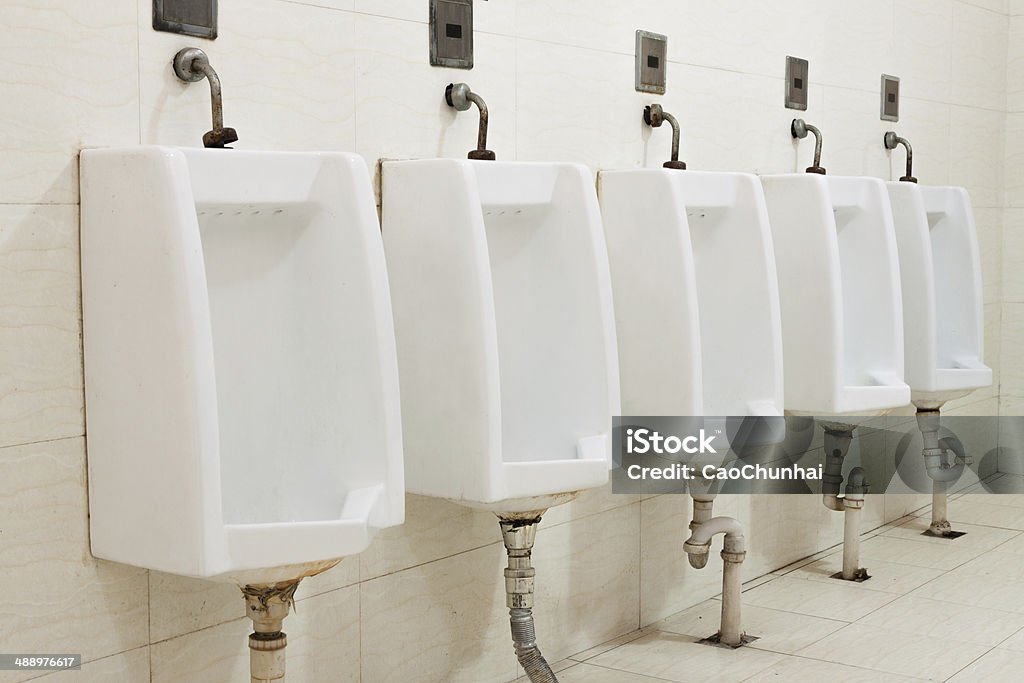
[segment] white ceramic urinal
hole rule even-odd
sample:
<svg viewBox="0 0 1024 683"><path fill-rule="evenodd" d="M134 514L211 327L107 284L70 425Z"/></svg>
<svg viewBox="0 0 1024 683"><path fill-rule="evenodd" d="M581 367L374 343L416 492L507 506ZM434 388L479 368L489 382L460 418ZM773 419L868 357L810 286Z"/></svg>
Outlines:
<svg viewBox="0 0 1024 683"><path fill-rule="evenodd" d="M753 175L662 169L601 172L600 195L612 274L618 334L624 414L632 415L782 415L783 406L782 340L778 294L770 229L760 181Z"/></svg>
<svg viewBox="0 0 1024 683"><path fill-rule="evenodd" d="M283 153L137 147L82 152L82 273L92 552L98 557L166 572L246 584L285 581L313 574L365 548L376 529L402 523L404 500L397 366L387 280L369 177L361 157L349 154Z"/></svg>
<svg viewBox="0 0 1024 683"><path fill-rule="evenodd" d="M502 513L538 510L570 499L576 492L606 483L611 462L610 419L620 411L614 321L606 252L591 172L578 165L456 160L384 161L382 168L382 220L395 317L402 396L408 491Z"/></svg>
<svg viewBox="0 0 1024 683"><path fill-rule="evenodd" d="M903 379L903 326L899 266L892 214L885 184L878 179L824 176L810 173L762 177L774 243L780 297L784 354L786 411L797 414L873 416L910 403L910 391Z"/></svg>
<svg viewBox="0 0 1024 683"><path fill-rule="evenodd" d="M887 182L895 222L902 284L905 348L905 377L911 388L913 403L923 409L937 408L945 402L965 395L992 382L992 371L983 363L983 310L982 281L976 232L968 194L963 188L921 186L907 182Z"/></svg>

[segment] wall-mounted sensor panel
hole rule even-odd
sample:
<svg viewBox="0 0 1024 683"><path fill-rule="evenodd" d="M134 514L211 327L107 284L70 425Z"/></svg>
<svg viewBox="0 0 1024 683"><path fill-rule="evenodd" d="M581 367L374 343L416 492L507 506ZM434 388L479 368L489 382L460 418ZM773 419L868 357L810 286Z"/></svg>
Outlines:
<svg viewBox="0 0 1024 683"><path fill-rule="evenodd" d="M880 116L881 120L895 122L899 120L899 96L900 80L898 77L882 74L881 79L881 97Z"/></svg>
<svg viewBox="0 0 1024 683"><path fill-rule="evenodd" d="M787 56L786 65L785 104L786 108L804 111L807 109L808 97L808 82L809 64L807 60L790 56Z"/></svg>
<svg viewBox="0 0 1024 683"><path fill-rule="evenodd" d="M473 69L473 9L472 0L430 0L430 65L466 69Z"/></svg>
<svg viewBox="0 0 1024 683"><path fill-rule="evenodd" d="M152 25L154 30L171 32L203 38L213 39L217 38L217 0L153 0L153 18Z"/></svg>
<svg viewBox="0 0 1024 683"><path fill-rule="evenodd" d="M636 34L635 57L636 61L635 74L635 89L640 92L664 94L666 90L667 44L667 36L637 29Z"/></svg>

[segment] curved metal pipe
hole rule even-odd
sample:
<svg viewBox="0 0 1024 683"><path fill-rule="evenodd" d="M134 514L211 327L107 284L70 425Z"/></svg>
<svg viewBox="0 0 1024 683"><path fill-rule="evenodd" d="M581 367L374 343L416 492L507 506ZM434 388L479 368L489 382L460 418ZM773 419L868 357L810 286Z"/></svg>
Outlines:
<svg viewBox="0 0 1024 683"><path fill-rule="evenodd" d="M489 123L489 111L485 102L478 94L473 93L467 83L452 83L447 86L445 92L445 100L448 105L458 111L467 111L474 103L479 111L478 137L477 148L469 152L467 158L477 160L496 160L495 152L486 149Z"/></svg>
<svg viewBox="0 0 1024 683"><path fill-rule="evenodd" d="M908 140L899 136L893 131L889 131L884 134L883 143L887 150L893 150L899 145L903 145L906 150L906 171L904 176L900 178L900 182L905 182L918 183L917 179L913 175L912 169L913 163L913 152L912 147Z"/></svg>
<svg viewBox="0 0 1024 683"><path fill-rule="evenodd" d="M679 160L679 153L681 133L679 124L676 118L667 112L658 104L652 104L645 107L643 117L645 124L653 128L657 128L667 121L672 129L671 156L670 161L664 162L663 167L672 169L685 170L687 165Z"/></svg>
<svg viewBox="0 0 1024 683"><path fill-rule="evenodd" d="M532 683L558 683L556 677L537 646L533 614L535 570L532 566L531 557L541 512L537 511L537 516L529 519L509 518L498 518L508 558L508 565L504 572L506 588L506 604L509 609L512 640L517 659Z"/></svg>
<svg viewBox="0 0 1024 683"><path fill-rule="evenodd" d="M813 173L822 175L826 175L826 169L820 166L823 140L823 136L821 132L817 127L807 123L802 119L794 119L791 124L791 134L794 139L805 139L809 131L815 138L815 144L813 165L805 170L808 173Z"/></svg>
<svg viewBox="0 0 1024 683"><path fill-rule="evenodd" d="M175 55L172 64L175 75L181 80L189 83L207 79L210 87L211 99L212 129L203 135L203 145L208 148L223 148L238 140L236 130L223 126L223 109L221 81L209 61L208 57L204 51L198 48L184 48Z"/></svg>

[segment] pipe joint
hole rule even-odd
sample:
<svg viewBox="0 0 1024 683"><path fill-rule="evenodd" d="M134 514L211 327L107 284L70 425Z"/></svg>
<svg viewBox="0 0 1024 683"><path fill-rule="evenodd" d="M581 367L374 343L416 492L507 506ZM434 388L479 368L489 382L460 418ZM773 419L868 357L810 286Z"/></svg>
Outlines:
<svg viewBox="0 0 1024 683"><path fill-rule="evenodd" d="M720 555L724 562L738 564L744 562L746 555L746 551L738 552L730 552L723 550Z"/></svg>

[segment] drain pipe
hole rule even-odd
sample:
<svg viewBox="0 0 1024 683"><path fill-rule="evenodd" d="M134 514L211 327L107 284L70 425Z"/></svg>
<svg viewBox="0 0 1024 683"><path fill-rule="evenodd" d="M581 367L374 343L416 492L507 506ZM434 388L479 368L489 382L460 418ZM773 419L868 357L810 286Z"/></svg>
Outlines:
<svg viewBox="0 0 1024 683"><path fill-rule="evenodd" d="M511 631L514 648L518 661L532 683L558 683L555 675L541 653L536 643L535 628L533 615L535 570L532 566L531 556L536 537L537 528L544 510L509 518L499 515L499 522L508 558L508 566L504 571L507 600L510 616Z"/></svg>
<svg viewBox="0 0 1024 683"><path fill-rule="evenodd" d="M284 620L294 603L294 595L300 581L296 580L272 584L248 584L241 588L246 604L246 614L253 622L253 632L249 637L251 683L285 683L285 649L287 645L287 636L282 630Z"/></svg>
<svg viewBox="0 0 1024 683"><path fill-rule="evenodd" d="M689 528L692 534L698 528L713 517L713 506L717 493L711 491L716 482L701 475L688 482L688 488L693 504L693 513ZM688 554L690 565L696 569L701 569L705 567L708 560L708 552L702 553Z"/></svg>
<svg viewBox="0 0 1024 683"><path fill-rule="evenodd" d="M684 544L684 549L689 557L691 565L698 568L706 566L710 552L711 539L717 534L725 534L721 556L724 562L721 619L719 633L710 640L735 648L745 645L741 625L741 583L740 566L746 555L745 540L741 524L735 519L727 517L713 517L701 523L693 529L690 537Z"/></svg>
<svg viewBox="0 0 1024 683"><path fill-rule="evenodd" d="M923 440L922 453L927 474L933 480L931 523L925 534L942 538L956 538L963 534L952 530L948 517L948 484L959 480L965 466L970 461L966 457L961 460L954 454L952 462L946 462L947 449L943 448L939 440L940 418L940 409L919 409L916 414L917 421Z"/></svg>
<svg viewBox="0 0 1024 683"><path fill-rule="evenodd" d="M844 460L852 442L854 425L830 424L825 429L824 439L825 453L825 465L822 480L823 504L830 510L844 512L843 564L841 572L834 576L849 581L863 581L870 578L866 569L859 567L859 556L861 515L868 486L864 470L859 467L852 468L843 496L839 495L844 480L842 472Z"/></svg>

